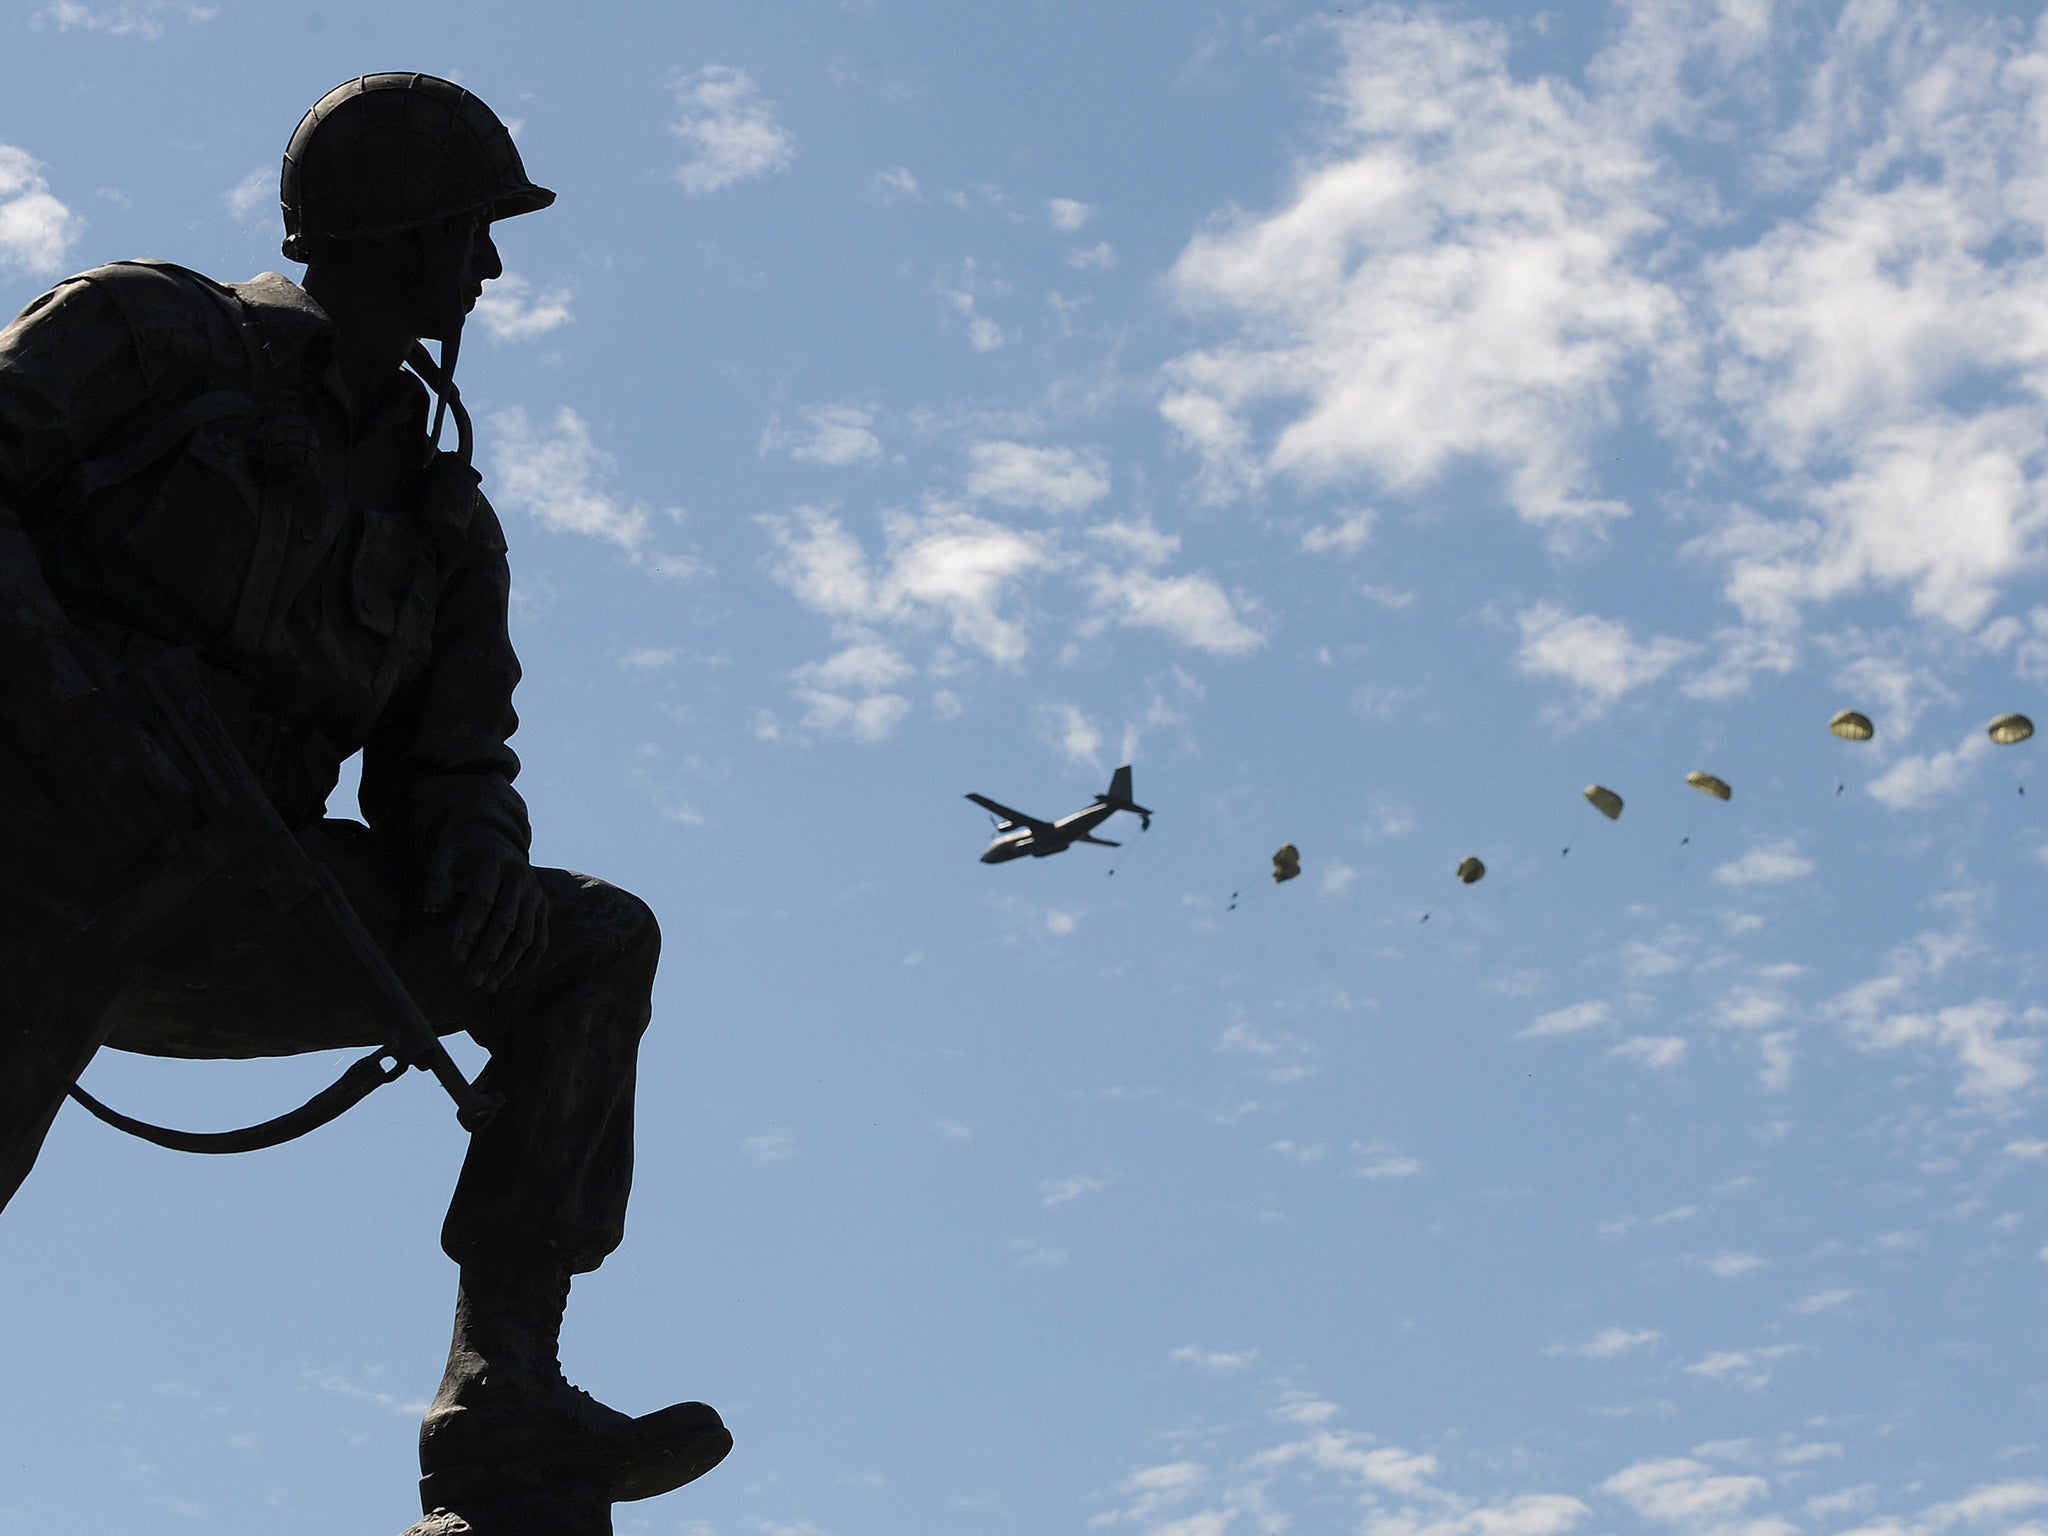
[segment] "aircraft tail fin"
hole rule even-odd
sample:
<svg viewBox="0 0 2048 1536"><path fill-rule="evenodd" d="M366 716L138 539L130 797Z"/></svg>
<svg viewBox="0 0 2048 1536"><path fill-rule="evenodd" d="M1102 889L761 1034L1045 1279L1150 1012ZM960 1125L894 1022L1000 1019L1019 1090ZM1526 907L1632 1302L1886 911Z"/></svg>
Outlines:
<svg viewBox="0 0 2048 1536"><path fill-rule="evenodd" d="M1138 814L1141 818L1141 830L1149 830L1151 813L1148 809L1136 804L1132 797L1132 768L1127 764L1115 768L1110 785L1106 793L1098 797L1099 801L1116 809Z"/></svg>

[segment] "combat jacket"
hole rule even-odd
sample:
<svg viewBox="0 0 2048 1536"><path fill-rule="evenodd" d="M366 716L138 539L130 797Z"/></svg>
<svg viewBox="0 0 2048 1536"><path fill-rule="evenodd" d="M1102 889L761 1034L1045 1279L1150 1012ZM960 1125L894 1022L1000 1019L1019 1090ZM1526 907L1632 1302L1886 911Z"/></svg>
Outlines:
<svg viewBox="0 0 2048 1536"><path fill-rule="evenodd" d="M0 558L26 541L62 616L0 569L0 665L18 669L49 653L52 624L67 623L118 658L137 661L175 645L200 656L210 699L287 822L320 817L344 759L363 751L360 804L372 826L424 850L456 827L481 823L524 851L530 838L511 747L518 666L507 632L509 576L501 526L466 466L429 449L426 389L410 376L374 420L356 425L332 354L333 324L306 291L274 272L226 286L162 262L107 265L58 285L0 332Z"/></svg>

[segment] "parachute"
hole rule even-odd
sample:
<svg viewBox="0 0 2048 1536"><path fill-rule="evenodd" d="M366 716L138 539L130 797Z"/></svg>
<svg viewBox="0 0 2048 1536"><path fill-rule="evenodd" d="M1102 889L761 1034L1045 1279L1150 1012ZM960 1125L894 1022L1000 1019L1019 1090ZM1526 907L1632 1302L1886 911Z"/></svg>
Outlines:
<svg viewBox="0 0 2048 1536"><path fill-rule="evenodd" d="M2034 732L2033 722L2026 715L2014 713L2000 716L1992 721L1987 728L1990 738L1996 743L2003 745L2017 744L2030 738Z"/></svg>
<svg viewBox="0 0 2048 1536"><path fill-rule="evenodd" d="M1722 801L1729 801L1732 796L1732 789L1725 781L1714 775L1698 770L1694 770L1686 775L1686 783L1698 790Z"/></svg>
<svg viewBox="0 0 2048 1536"><path fill-rule="evenodd" d="M1283 845L1273 856L1272 878L1276 884L1283 883L1299 876L1301 872L1299 853L1295 845L1289 843Z"/></svg>
<svg viewBox="0 0 2048 1536"><path fill-rule="evenodd" d="M1483 862L1475 857L1468 856L1461 861L1456 869L1457 879L1466 884L1473 884L1483 879L1486 871Z"/></svg>
<svg viewBox="0 0 2048 1536"><path fill-rule="evenodd" d="M1852 741L1869 741L1875 736L1874 725L1866 715L1851 709L1844 709L1833 716L1828 723L1829 731L1839 738Z"/></svg>
<svg viewBox="0 0 2048 1536"><path fill-rule="evenodd" d="M1610 820L1618 820L1624 808L1623 798L1612 790L1598 784L1590 784L1583 791L1584 798Z"/></svg>

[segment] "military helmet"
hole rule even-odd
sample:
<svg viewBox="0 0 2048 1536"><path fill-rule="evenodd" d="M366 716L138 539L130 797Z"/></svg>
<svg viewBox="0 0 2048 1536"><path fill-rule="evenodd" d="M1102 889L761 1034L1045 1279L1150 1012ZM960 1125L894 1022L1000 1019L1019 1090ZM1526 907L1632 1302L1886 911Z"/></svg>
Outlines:
<svg viewBox="0 0 2048 1536"><path fill-rule="evenodd" d="M453 82L420 73L381 73L359 77L330 90L303 117L285 150L280 192L285 229L284 254L294 260L307 261L313 243L324 237L370 235L422 225L483 208L499 219L552 205L556 195L529 180L506 125L480 100Z"/></svg>

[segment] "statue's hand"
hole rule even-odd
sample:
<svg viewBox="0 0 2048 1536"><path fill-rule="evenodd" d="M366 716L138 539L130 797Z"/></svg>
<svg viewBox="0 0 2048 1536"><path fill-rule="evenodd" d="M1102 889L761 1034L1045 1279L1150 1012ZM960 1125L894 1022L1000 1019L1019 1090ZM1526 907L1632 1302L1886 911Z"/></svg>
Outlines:
<svg viewBox="0 0 2048 1536"><path fill-rule="evenodd" d="M490 830L472 827L455 829L429 857L421 898L422 910L439 914L459 902L450 932L450 952L471 983L490 993L499 989L524 959L537 958L547 945L547 901L524 853Z"/></svg>

